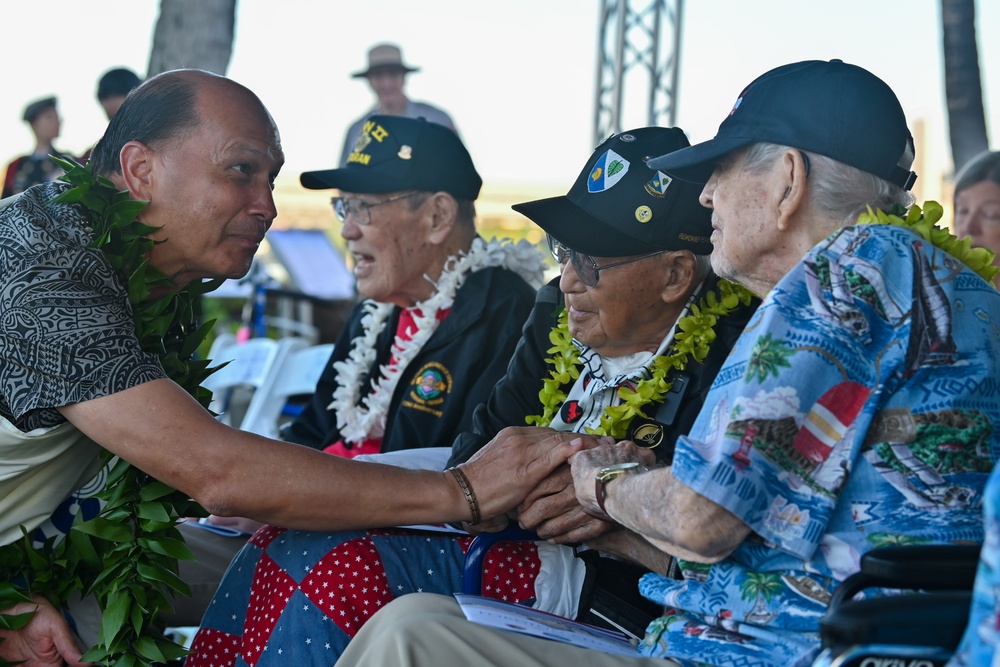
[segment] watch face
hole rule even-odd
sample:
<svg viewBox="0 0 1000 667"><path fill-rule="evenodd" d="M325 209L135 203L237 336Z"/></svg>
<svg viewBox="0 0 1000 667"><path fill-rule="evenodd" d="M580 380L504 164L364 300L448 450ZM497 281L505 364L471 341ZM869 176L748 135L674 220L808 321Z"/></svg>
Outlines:
<svg viewBox="0 0 1000 667"><path fill-rule="evenodd" d="M597 476L602 480L607 481L632 471L638 468L640 464L637 462L628 462L611 465L603 468L599 471Z"/></svg>

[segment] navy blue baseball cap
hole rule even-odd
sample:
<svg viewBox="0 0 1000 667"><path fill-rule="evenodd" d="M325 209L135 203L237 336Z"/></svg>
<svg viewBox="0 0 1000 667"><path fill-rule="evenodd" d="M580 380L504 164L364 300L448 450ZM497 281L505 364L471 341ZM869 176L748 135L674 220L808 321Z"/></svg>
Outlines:
<svg viewBox="0 0 1000 667"><path fill-rule="evenodd" d="M839 60L823 61L814 60L789 64L767 71L744 89L713 139L651 160L649 166L679 178L703 183L708 180L718 160L730 152L758 142L774 143L820 154L879 177L906 190L912 187L917 175L912 171L913 141L901 106L895 94L887 84L869 71Z"/></svg>
<svg viewBox="0 0 1000 667"><path fill-rule="evenodd" d="M683 181L648 168L647 161L656 156L691 145L680 128L646 127L626 131L611 136L597 147L567 195L516 204L512 208L529 218L561 243L578 252L603 257L625 257L660 250L690 250L696 254L707 255L711 253L711 211L698 203L702 185Z"/></svg>
<svg viewBox="0 0 1000 667"><path fill-rule="evenodd" d="M422 118L414 119L396 116L374 115L365 120L361 134L348 157L346 166L338 169L304 172L299 179L305 188L318 190L334 188L353 193L381 193L408 190L435 192L448 192L458 199L476 200L480 192L482 181L465 146L453 130Z"/></svg>

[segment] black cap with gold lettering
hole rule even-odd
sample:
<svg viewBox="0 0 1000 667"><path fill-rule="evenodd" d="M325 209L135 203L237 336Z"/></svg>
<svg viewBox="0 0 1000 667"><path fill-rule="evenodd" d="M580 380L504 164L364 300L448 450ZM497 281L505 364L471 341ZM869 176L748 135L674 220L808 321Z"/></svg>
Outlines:
<svg viewBox="0 0 1000 667"><path fill-rule="evenodd" d="M301 184L308 189L326 189L335 188L352 193L379 193L413 190L433 192L448 192L458 199L476 200L480 192L482 181L467 150L456 133L450 129L422 118L416 119L395 116L373 115L365 121L362 131L349 156L345 167L337 169L305 172L300 177Z"/></svg>

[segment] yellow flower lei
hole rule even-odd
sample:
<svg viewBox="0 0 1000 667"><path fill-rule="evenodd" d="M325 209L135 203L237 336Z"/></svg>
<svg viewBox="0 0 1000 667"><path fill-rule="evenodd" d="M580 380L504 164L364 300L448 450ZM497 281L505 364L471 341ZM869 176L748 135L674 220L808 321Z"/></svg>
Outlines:
<svg viewBox="0 0 1000 667"><path fill-rule="evenodd" d="M697 304L692 304L690 313L677 322L674 341L667 354L656 357L651 364L651 377L638 383L634 390L627 387L618 388L619 405L606 407L599 428L585 430L592 435L609 435L616 438L624 438L634 417L649 418L642 409L646 405L660 401L671 388L671 383L664 378L671 369L683 370L691 358L703 362L716 336L714 327L720 317L725 316L740 304L748 305L753 295L743 287L725 280L719 280L718 295L713 291L708 291ZM562 387L579 378L579 355L568 329L568 314L564 308L549 336L552 347L546 351L554 356L544 359L550 366L549 377L544 379L539 398L543 407L543 414L528 416L525 420L528 425L548 426L568 396Z"/></svg>
<svg viewBox="0 0 1000 667"><path fill-rule="evenodd" d="M918 234L926 241L953 256L990 283L1000 270L1000 267L993 266L995 253L985 248L971 246L971 239L967 237L960 239L947 230L936 225L943 215L943 207L937 201L926 201L923 208L915 204L904 212L900 210L889 213L868 206L866 213L862 213L858 219L858 224L887 224L909 228Z"/></svg>

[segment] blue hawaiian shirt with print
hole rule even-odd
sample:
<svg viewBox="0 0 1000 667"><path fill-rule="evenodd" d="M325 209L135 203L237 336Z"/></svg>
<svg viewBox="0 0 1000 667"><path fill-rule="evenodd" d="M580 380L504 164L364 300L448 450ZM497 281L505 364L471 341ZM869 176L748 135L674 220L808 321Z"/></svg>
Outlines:
<svg viewBox="0 0 1000 667"><path fill-rule="evenodd" d="M809 663L819 650L818 624L834 587L858 568L861 553L887 544L979 542L983 536L981 507L985 483L1000 450L1000 438L994 426L1000 419L1000 294L971 270L905 228L862 224L840 230L819 244L775 286L746 328L716 380L690 435L678 441L672 471L678 480L742 518L752 531L751 537L725 559L713 565L682 562L683 581L647 574L640 585L643 595L666 606L665 615L650 624L640 653L699 664L790 667Z"/></svg>

